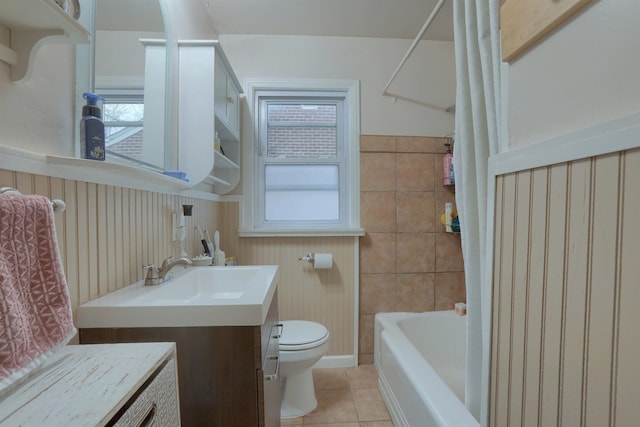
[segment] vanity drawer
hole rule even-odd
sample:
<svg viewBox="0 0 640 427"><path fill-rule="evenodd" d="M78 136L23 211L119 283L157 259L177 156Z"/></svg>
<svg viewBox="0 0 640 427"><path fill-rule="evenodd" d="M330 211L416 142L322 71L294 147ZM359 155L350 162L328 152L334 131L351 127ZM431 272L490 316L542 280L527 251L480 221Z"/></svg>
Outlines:
<svg viewBox="0 0 640 427"><path fill-rule="evenodd" d="M274 295L266 317L265 321L260 330L261 335L259 359L256 359L256 366L260 367L260 366L264 367L267 360L268 356L277 356L279 352L279 337L282 332L278 322L278 295L277 291Z"/></svg>
<svg viewBox="0 0 640 427"><path fill-rule="evenodd" d="M258 397L259 418L258 427L280 427L280 389L281 385L280 372L279 347L279 338L282 333L282 326L278 321L278 297L276 291L271 304L265 322L262 326L259 358L257 367L262 367L256 371L258 390Z"/></svg>

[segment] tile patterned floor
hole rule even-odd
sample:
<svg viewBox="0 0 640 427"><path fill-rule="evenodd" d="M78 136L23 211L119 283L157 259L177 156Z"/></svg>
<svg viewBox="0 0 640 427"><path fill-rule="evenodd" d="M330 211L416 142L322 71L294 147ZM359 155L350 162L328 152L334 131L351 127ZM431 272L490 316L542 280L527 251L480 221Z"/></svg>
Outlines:
<svg viewBox="0 0 640 427"><path fill-rule="evenodd" d="M373 365L362 365L355 368L317 369L313 371L315 389L318 406L314 411L305 416L292 419L283 419L281 423L282 427L299 427L303 426L326 427L394 427L386 407L377 389L377 373Z"/></svg>

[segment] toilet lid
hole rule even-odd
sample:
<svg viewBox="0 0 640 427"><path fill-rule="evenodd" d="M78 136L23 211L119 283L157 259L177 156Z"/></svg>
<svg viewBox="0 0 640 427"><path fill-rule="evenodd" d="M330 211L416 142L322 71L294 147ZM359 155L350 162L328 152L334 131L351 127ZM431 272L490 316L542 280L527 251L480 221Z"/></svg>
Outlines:
<svg viewBox="0 0 640 427"><path fill-rule="evenodd" d="M328 330L322 325L316 322L297 320L290 320L281 322L283 324L282 333L279 342L281 348L294 347L300 348L301 346L306 348L313 347L308 345L317 343L319 345L328 338Z"/></svg>

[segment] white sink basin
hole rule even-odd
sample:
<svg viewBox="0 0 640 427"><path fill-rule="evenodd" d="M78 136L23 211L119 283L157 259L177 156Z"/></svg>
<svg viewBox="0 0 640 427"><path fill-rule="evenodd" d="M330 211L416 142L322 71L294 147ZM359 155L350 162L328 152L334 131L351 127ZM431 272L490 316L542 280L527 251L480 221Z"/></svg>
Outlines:
<svg viewBox="0 0 640 427"><path fill-rule="evenodd" d="M252 326L264 324L269 306L277 288L278 276L278 266L241 266L239 267L191 267L187 269L177 267L173 270L175 277L159 285L145 287L142 281L126 287L79 306L77 313L78 328L133 327L234 326Z"/></svg>

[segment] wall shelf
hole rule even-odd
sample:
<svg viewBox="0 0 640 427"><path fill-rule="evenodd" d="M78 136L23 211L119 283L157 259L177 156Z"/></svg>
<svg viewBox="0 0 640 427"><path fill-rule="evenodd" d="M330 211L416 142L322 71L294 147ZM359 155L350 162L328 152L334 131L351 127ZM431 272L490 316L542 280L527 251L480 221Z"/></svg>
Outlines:
<svg viewBox="0 0 640 427"><path fill-rule="evenodd" d="M90 42L90 35L88 31L52 0L3 0L0 15L0 24L8 29L11 34L10 47L0 43L0 60L11 65L11 79L15 82L27 80L31 76L33 60L39 48L45 44L58 43L78 44Z"/></svg>
<svg viewBox="0 0 640 427"><path fill-rule="evenodd" d="M204 182L208 184L222 186L229 186L232 184L231 183L220 178L214 175L210 175L205 178Z"/></svg>
<svg viewBox="0 0 640 427"><path fill-rule="evenodd" d="M179 179L164 175L156 171L108 161L98 161L69 157L50 155L26 151L15 147L0 145L0 169L4 169L53 177L135 189L146 191L153 191L176 194L193 189L193 185ZM7 185L7 183L0 183L0 185Z"/></svg>
<svg viewBox="0 0 640 427"><path fill-rule="evenodd" d="M214 164L216 168L226 168L239 169L239 165L230 159L225 155L217 151L214 151L215 160Z"/></svg>

